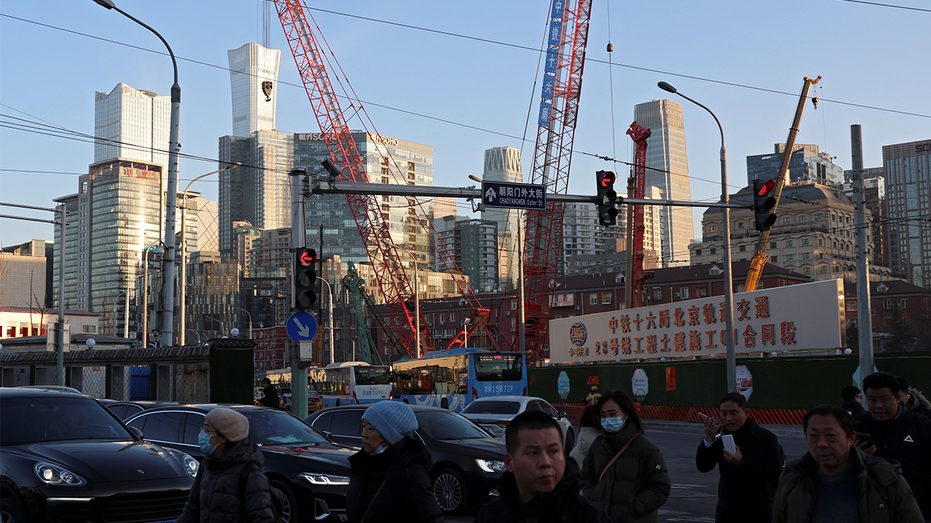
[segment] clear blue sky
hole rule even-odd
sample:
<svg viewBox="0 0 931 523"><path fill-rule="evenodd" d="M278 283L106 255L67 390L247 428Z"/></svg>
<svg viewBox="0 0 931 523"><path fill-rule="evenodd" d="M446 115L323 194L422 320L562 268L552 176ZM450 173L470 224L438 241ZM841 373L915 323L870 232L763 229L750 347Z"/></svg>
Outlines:
<svg viewBox="0 0 931 523"><path fill-rule="evenodd" d="M926 3L909 0L912 10L840 0L749 2L745 0L620 2L594 1L570 183L570 194L594 194L594 170L610 168L626 175L627 170L582 153L631 159L630 139L625 135L636 103L671 96L655 87L662 80L711 108L722 121L727 139L731 193L746 185L745 156L771 152L774 143L785 141L804 76L824 76L811 94L823 98L817 110L807 107L796 142L817 144L847 170L850 166L850 124L862 124L865 168L881 166L883 145L931 138L931 72L927 55L931 17ZM501 145L522 148L525 177L530 172L535 128L531 126L522 145L526 118L537 113L538 52L546 30L547 2L474 0L457 3L407 0L324 3L307 3L380 134L434 146L435 185L469 186L468 174L481 175L484 149ZM0 15L0 201L51 208L53 198L77 192L77 177L93 160L93 143L63 137L65 132L42 134L22 130L23 118L90 135L94 133L94 91L109 92L119 82L168 96L172 79L170 61L155 36L113 10L108 11L89 0L2 2ZM227 51L249 42L263 42L261 0L228 0L216 2L117 0L117 5L161 32L179 59L182 153L215 160L218 138L232 132ZM693 200L716 201L720 194L718 130L708 113L675 96L683 103ZM268 46L282 50L277 127L284 132L315 132L318 128L276 16L272 13ZM0 218L0 245L10 245L36 238L53 239L53 226ZM216 169L216 162L182 159L181 184ZM208 197L216 200L216 177L208 177L194 185ZM2 207L0 214L48 218L50 214ZM610 61L605 48L610 36L614 49Z"/></svg>

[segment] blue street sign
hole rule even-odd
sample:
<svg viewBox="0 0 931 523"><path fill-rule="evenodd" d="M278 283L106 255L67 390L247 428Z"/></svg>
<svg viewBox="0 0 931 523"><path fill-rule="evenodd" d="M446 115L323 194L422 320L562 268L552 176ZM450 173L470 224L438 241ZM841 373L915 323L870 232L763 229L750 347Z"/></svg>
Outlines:
<svg viewBox="0 0 931 523"><path fill-rule="evenodd" d="M482 202L487 207L501 207L540 210L546 210L546 189L544 185L482 181Z"/></svg>
<svg viewBox="0 0 931 523"><path fill-rule="evenodd" d="M318 327L315 318L308 312L301 311L292 313L286 324L288 336L293 341L313 340L317 332Z"/></svg>

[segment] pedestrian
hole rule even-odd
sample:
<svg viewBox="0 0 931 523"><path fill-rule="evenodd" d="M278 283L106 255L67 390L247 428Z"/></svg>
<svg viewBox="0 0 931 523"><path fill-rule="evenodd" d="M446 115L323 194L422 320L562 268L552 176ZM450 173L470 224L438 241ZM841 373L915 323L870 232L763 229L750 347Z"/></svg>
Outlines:
<svg viewBox="0 0 931 523"><path fill-rule="evenodd" d="M596 405L601 396L598 390L598 386L592 386L589 394L585 398L583 402L588 405Z"/></svg>
<svg viewBox="0 0 931 523"><path fill-rule="evenodd" d="M899 385L899 393L898 398L899 402L903 404L905 408L917 414L931 417L931 402L924 396L922 392L909 386L907 379L903 376L897 376L897 380Z"/></svg>
<svg viewBox="0 0 931 523"><path fill-rule="evenodd" d="M578 440L570 453L570 457L574 459L580 467L591 445L594 441L602 432L600 423L598 417L597 405L588 405L584 409L580 418L580 431Z"/></svg>
<svg viewBox="0 0 931 523"><path fill-rule="evenodd" d="M717 465L719 469L718 500L715 519L716 523L736 523L740 522L769 523L772 518L773 496L783 464L781 447L776 436L748 417L746 398L738 393L728 393L719 402L722 424L709 417L704 423L704 436L697 449L696 464L699 472L710 472ZM736 449L732 452L725 447L723 440L725 436L732 436Z"/></svg>
<svg viewBox="0 0 931 523"><path fill-rule="evenodd" d="M414 523L443 521L442 512L433 493L430 473L433 462L431 453L413 433L418 427L417 418L408 404L394 401L381 401L367 408L362 417L362 449L349 458L351 466L350 482L347 494L347 514L349 523L386 523L395 522Z"/></svg>
<svg viewBox="0 0 931 523"><path fill-rule="evenodd" d="M261 450L248 440L249 423L246 417L230 408L216 408L208 412L198 439L199 446L206 456L202 461L181 516L177 519L175 523L237 523L244 521L255 523L271 523L275 521L268 481L262 470L264 459Z"/></svg>
<svg viewBox="0 0 931 523"><path fill-rule="evenodd" d="M500 480L500 495L480 510L475 519L475 523L552 523L568 521L582 523L610 523L611 519L597 506L581 496L578 492L582 486L578 465L572 460L566 460L562 430L553 418L541 411L525 411L511 420L505 431L506 453L504 460L507 470Z"/></svg>
<svg viewBox="0 0 931 523"><path fill-rule="evenodd" d="M894 464L868 455L854 446L856 436L850 416L843 408L831 405L820 405L807 412L803 418L803 428L809 450L802 458L790 460L781 476L776 493L773 519L774 523L861 523L865 522L920 523L924 521L915 498L906 480L898 472Z"/></svg>
<svg viewBox="0 0 931 523"><path fill-rule="evenodd" d="M863 378L862 383L867 400L868 411L860 414L854 418L854 429L861 438L857 446L868 454L889 460L894 460L900 464L902 473L914 493L925 519L931 520L931 419L912 412L898 402L899 384L895 376L885 372L876 372ZM868 436L869 440L861 440L864 435Z"/></svg>
<svg viewBox="0 0 931 523"><path fill-rule="evenodd" d="M263 379L263 392L262 405L272 408L279 408L280 406L278 390L268 377Z"/></svg>
<svg viewBox="0 0 931 523"><path fill-rule="evenodd" d="M857 387L853 385L848 385L842 389L841 394L843 401L842 406L852 417L866 411L862 405L862 397L861 390Z"/></svg>
<svg viewBox="0 0 931 523"><path fill-rule="evenodd" d="M591 444L582 466L583 496L602 508L615 523L655 523L658 519L658 510L666 501L671 491L671 482L664 458L658 447L644 435L644 428L631 399L625 392L615 390L603 395L597 405L603 433Z"/></svg>

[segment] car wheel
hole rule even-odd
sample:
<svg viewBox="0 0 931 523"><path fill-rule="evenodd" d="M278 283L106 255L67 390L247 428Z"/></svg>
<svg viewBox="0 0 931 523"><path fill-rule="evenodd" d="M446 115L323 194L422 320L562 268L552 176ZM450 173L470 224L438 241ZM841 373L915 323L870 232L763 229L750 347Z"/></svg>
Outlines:
<svg viewBox="0 0 931 523"><path fill-rule="evenodd" d="M291 488L285 481L279 480L271 480L268 485L281 491L284 495L282 510L282 517L281 522L286 523L299 520L298 507L296 497Z"/></svg>
<svg viewBox="0 0 931 523"><path fill-rule="evenodd" d="M10 496L3 496L0 500L0 523L25 523L26 519L25 515L18 501L14 498Z"/></svg>
<svg viewBox="0 0 931 523"><path fill-rule="evenodd" d="M574 430L570 427L567 431L565 439L565 450L567 454L574 448L575 440Z"/></svg>
<svg viewBox="0 0 931 523"><path fill-rule="evenodd" d="M454 515L463 513L468 504L468 493L466 484L463 475L457 470L450 468L444 468L437 472L433 481L433 491L437 501L444 514Z"/></svg>

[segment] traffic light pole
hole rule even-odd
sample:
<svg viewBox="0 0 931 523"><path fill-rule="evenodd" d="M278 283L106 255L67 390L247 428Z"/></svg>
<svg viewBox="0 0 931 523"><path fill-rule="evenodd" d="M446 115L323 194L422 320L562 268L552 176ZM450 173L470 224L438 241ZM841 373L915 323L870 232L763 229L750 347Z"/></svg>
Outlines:
<svg viewBox="0 0 931 523"><path fill-rule="evenodd" d="M308 177L306 171L302 169L295 169L290 172L292 187L292 246L294 257L306 247L305 222L305 196L308 192ZM308 414L308 400L307 393L308 375L306 367L301 365L301 355L300 344L305 342L292 342L291 369L291 388L292 394L291 413L303 420ZM294 278L292 276L291 309L293 313L296 309L296 294L293 287ZM292 268L292 272L297 269L296 264Z"/></svg>

